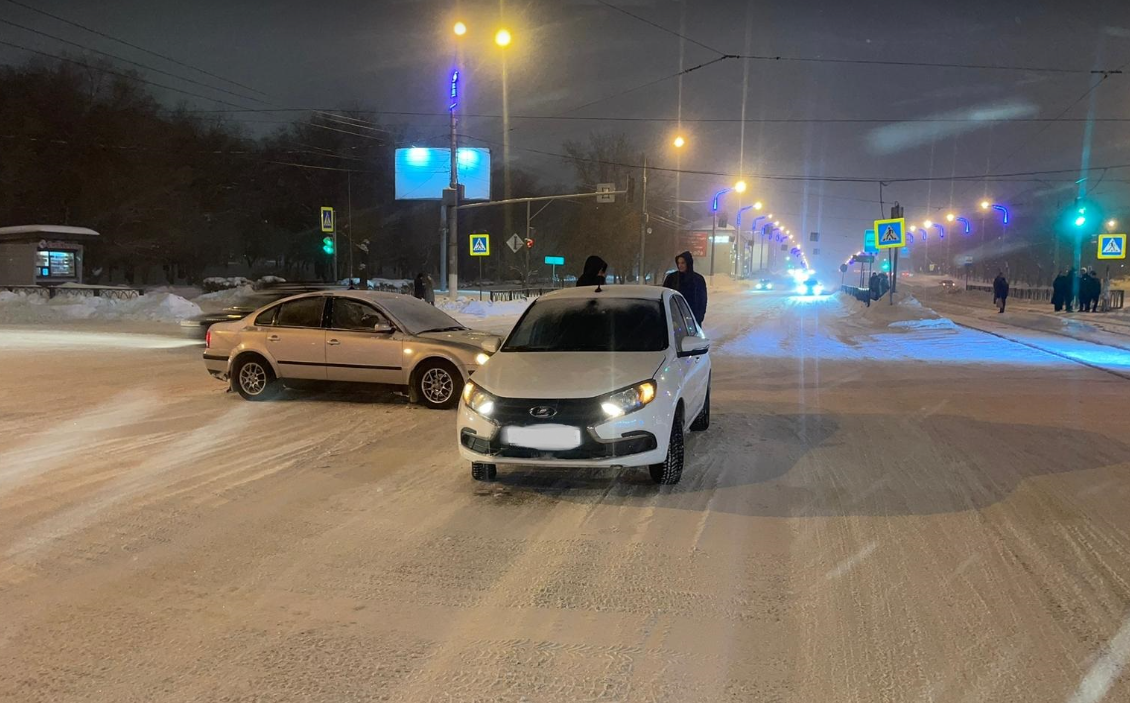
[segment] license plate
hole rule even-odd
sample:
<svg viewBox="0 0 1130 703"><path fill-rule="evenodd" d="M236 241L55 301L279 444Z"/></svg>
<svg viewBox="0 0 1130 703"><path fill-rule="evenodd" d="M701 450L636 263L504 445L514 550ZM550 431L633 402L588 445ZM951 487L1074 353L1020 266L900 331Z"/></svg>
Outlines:
<svg viewBox="0 0 1130 703"><path fill-rule="evenodd" d="M561 425L540 425L531 427L506 427L503 431L503 440L505 444L526 448L551 451L573 449L579 447L582 442L580 428Z"/></svg>

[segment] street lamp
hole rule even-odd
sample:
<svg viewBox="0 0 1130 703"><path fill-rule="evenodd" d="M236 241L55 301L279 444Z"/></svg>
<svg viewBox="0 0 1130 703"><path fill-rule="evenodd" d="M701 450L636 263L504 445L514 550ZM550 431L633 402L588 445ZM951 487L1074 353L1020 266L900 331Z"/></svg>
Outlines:
<svg viewBox="0 0 1130 703"><path fill-rule="evenodd" d="M988 200L983 200L980 204L981 209L986 210L988 210L991 204Z"/></svg>
<svg viewBox="0 0 1130 703"><path fill-rule="evenodd" d="M758 211L762 210L763 205L760 201L756 201L753 205L753 208Z"/></svg>
<svg viewBox="0 0 1130 703"><path fill-rule="evenodd" d="M685 145L686 141L683 136L679 135L674 138L673 142L673 146L677 148L681 148Z"/></svg>
<svg viewBox="0 0 1130 703"><path fill-rule="evenodd" d="M1115 219L1111 219L1106 222L1108 230L1112 231L1116 228L1118 224Z"/></svg>
<svg viewBox="0 0 1130 703"><path fill-rule="evenodd" d="M747 188L747 183L743 180L739 180L735 185L733 189L736 192L740 194L745 192Z"/></svg>
<svg viewBox="0 0 1130 703"><path fill-rule="evenodd" d="M970 222L967 218L961 217L955 217L956 221L963 223L964 227L964 234L968 235L971 231L971 227Z"/></svg>
<svg viewBox="0 0 1130 703"><path fill-rule="evenodd" d="M949 222L954 222L956 218L954 214L950 213L946 215L945 219Z"/></svg>
<svg viewBox="0 0 1130 703"><path fill-rule="evenodd" d="M503 28L498 30L495 36L495 43L501 47L506 47L510 45L512 39L511 34L507 29Z"/></svg>
<svg viewBox="0 0 1130 703"><path fill-rule="evenodd" d="M461 21L459 21L454 24L453 28L454 34L458 36L462 36L466 34L467 30L467 26Z"/></svg>
<svg viewBox="0 0 1130 703"><path fill-rule="evenodd" d="M743 193L746 189L746 183L740 179L733 187L723 189L717 192L712 199L711 214L712 212L712 227L710 243L710 271L711 281L713 282L715 272L714 259L715 261L716 238L717 212L719 205L719 199L727 193L732 192Z"/></svg>

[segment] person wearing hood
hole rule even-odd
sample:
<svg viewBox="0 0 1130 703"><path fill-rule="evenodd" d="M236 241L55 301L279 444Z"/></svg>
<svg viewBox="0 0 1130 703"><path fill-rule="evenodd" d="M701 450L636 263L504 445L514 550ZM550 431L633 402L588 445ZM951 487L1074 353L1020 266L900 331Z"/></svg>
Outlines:
<svg viewBox="0 0 1130 703"><path fill-rule="evenodd" d="M577 287L604 285L607 263L599 256L593 255L588 257L585 263L582 275L577 280Z"/></svg>
<svg viewBox="0 0 1130 703"><path fill-rule="evenodd" d="M693 262L693 257L690 251L686 251L676 257L677 270L669 274L664 281L663 286L680 292L687 301L697 322L701 325L705 317L707 306L707 287L704 277L694 271Z"/></svg>

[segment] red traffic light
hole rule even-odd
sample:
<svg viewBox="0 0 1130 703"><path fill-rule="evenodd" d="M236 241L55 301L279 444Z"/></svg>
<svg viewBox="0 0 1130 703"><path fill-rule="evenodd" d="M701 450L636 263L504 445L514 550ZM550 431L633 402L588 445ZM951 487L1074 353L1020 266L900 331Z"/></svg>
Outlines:
<svg viewBox="0 0 1130 703"><path fill-rule="evenodd" d="M531 238L527 238L526 237L525 242L527 248L532 248L534 245L534 240Z"/></svg>

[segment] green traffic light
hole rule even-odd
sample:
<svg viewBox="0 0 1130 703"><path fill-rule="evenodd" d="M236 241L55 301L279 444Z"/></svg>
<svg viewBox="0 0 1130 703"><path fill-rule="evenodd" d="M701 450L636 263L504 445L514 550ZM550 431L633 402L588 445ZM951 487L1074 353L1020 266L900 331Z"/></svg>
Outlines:
<svg viewBox="0 0 1130 703"><path fill-rule="evenodd" d="M332 237L324 237L323 240L323 244L322 248L324 253L328 255L334 254L334 242Z"/></svg>

